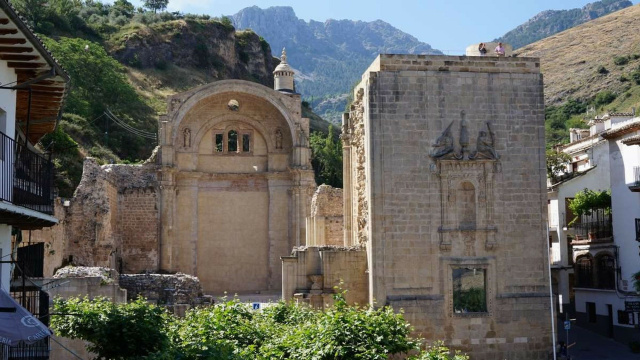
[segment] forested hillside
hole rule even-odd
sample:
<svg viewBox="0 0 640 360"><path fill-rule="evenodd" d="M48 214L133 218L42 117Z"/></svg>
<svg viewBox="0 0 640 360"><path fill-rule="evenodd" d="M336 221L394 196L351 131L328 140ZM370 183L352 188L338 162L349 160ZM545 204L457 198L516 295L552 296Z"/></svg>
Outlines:
<svg viewBox="0 0 640 360"><path fill-rule="evenodd" d="M55 133L46 136L41 143L41 147L52 151L57 170L57 184L61 196L70 197L81 177L83 156L94 156L102 162L139 162L149 157L156 144L157 116L166 111L166 96L216 80L233 78L258 82L271 87L273 83L272 73L279 60L272 57L269 44L252 31L236 31L228 18L213 19L208 16L161 12L156 9L136 8L126 0L116 0L112 5L88 0L16 0L11 3L26 19L71 77L71 91L66 101L63 117ZM328 131L328 124L315 116L311 122L315 130Z"/></svg>
<svg viewBox="0 0 640 360"><path fill-rule="evenodd" d="M524 47L515 52L518 57L539 57L544 80L547 115L547 146L568 141L568 129L572 127L586 127L586 122L595 115L607 112L629 112L640 107L640 5L635 5L586 23Z"/></svg>
<svg viewBox="0 0 640 360"><path fill-rule="evenodd" d="M627 0L602 0L587 4L582 8L578 8L566 10L549 10L541 12L523 24L508 32L504 35L496 40L508 43L512 45L514 49L519 48L539 40L589 21L633 5L631 1Z"/></svg>

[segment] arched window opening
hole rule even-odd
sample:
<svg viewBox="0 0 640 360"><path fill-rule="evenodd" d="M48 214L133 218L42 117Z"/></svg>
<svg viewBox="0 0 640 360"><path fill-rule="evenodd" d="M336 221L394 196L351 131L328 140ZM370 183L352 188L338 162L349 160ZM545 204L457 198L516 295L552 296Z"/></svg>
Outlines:
<svg viewBox="0 0 640 360"><path fill-rule="evenodd" d="M242 134L242 152L250 152L250 134Z"/></svg>
<svg viewBox="0 0 640 360"><path fill-rule="evenodd" d="M584 256L577 259L576 263L577 287L593 287L593 273L592 260L589 256Z"/></svg>
<svg viewBox="0 0 640 360"><path fill-rule="evenodd" d="M238 134L236 130L230 130L228 133L228 152L237 152L238 150Z"/></svg>
<svg viewBox="0 0 640 360"><path fill-rule="evenodd" d="M214 151L217 152L223 152L223 134L221 133L216 133L215 136L215 142Z"/></svg>
<svg viewBox="0 0 640 360"><path fill-rule="evenodd" d="M598 282L597 287L603 289L615 289L615 262L613 256L606 254L598 257L597 268L597 276Z"/></svg>

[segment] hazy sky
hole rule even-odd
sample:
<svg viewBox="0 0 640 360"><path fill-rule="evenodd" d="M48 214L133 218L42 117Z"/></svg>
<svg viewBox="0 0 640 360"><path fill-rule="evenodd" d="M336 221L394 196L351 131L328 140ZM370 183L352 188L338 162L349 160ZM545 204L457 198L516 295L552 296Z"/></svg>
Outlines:
<svg viewBox="0 0 640 360"><path fill-rule="evenodd" d="M298 17L307 21L311 19L323 22L328 19L344 19L370 21L381 19L446 53L462 54L467 45L483 41L490 41L521 24L541 11L549 9L568 9L582 7L592 1L584 0L491 0L487 1L467 0L340 0L321 0L317 1L299 0L169 0L168 10L187 13L208 14L212 16L232 15L244 8L256 5L262 8L274 6L291 6ZM133 3L139 5L142 1L134 0ZM632 0L637 5L640 0Z"/></svg>

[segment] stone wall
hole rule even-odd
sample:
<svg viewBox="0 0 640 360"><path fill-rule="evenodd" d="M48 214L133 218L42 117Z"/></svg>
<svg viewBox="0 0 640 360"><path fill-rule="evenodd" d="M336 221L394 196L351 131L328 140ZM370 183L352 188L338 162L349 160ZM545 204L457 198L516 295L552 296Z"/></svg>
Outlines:
<svg viewBox="0 0 640 360"><path fill-rule="evenodd" d="M326 185L320 185L312 197L310 216L307 220L307 238L306 242L307 246L344 246L343 225L343 198L342 189L336 188Z"/></svg>
<svg viewBox="0 0 640 360"><path fill-rule="evenodd" d="M123 264L122 269L124 273L135 273L157 269L158 259L158 196L155 187L150 186L145 188L131 188L123 190L120 196L119 219L119 226L122 237L122 254Z"/></svg>
<svg viewBox="0 0 640 360"><path fill-rule="evenodd" d="M366 72L354 92L355 102L343 128L346 147L350 147L351 171L345 175L345 199L351 199L352 223L344 226L352 229L354 238L366 245L369 264L370 301L404 309L407 320L428 340L444 339L447 345L470 353L474 359L514 358L545 359L551 350L550 315L545 224L546 212L543 84L537 59L517 58L391 55L380 55ZM486 307L480 311L455 302L462 280L455 277L467 268L481 276Z"/></svg>
<svg viewBox="0 0 640 360"><path fill-rule="evenodd" d="M119 279L120 287L127 290L128 300L131 301L141 296L152 302L163 305L186 304L193 306L199 305L203 303L202 290L199 279L193 276L179 273L177 274L120 274Z"/></svg>
<svg viewBox="0 0 640 360"><path fill-rule="evenodd" d="M87 158L84 163L82 179L72 199L68 200L68 206L63 206L60 200L56 200L55 215L59 220L59 224L50 228L31 232L31 242L45 242L45 276L52 276L55 270L66 264L72 264L82 266L102 266L125 272L133 272L154 271L158 269L158 224L159 220L156 174L156 166L152 164L138 165L109 165L101 166L93 159ZM25 231L22 238L28 241L29 232Z"/></svg>
<svg viewBox="0 0 640 360"><path fill-rule="evenodd" d="M346 290L346 301L351 304L366 304L368 299L368 285L366 252L361 248L357 247L351 248L328 246L324 247L302 247L294 249L291 256L283 257L283 287L282 298L287 301L294 300L305 302L317 308L322 308L333 303L332 297L336 290L340 291Z"/></svg>

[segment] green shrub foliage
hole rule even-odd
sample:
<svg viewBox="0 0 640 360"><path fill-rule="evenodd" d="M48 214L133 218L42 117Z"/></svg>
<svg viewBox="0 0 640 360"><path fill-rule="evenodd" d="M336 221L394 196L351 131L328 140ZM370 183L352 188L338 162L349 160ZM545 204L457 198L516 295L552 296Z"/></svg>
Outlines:
<svg viewBox="0 0 640 360"><path fill-rule="evenodd" d="M579 217L584 215L589 216L593 213L594 210L603 209L607 215L611 212L611 194L610 190L595 191L590 189L585 188L585 189L575 194L574 199L570 201L569 208L576 217L576 218L571 221L569 225L573 224Z"/></svg>
<svg viewBox="0 0 640 360"><path fill-rule="evenodd" d="M343 165L342 152L342 143L334 134L333 126L330 125L327 136L320 132L313 132L310 137L310 146L313 155L312 160L312 164L315 174L316 183L321 184L326 184L335 187L342 188L343 184L342 163Z"/></svg>
<svg viewBox="0 0 640 360"><path fill-rule="evenodd" d="M453 354L440 342L420 352L421 341L409 336L411 329L401 313L397 313L388 307L379 308L348 306L343 293L334 295L334 305L322 311L312 309L307 306L281 302L259 311L253 311L247 304L234 300L224 300L215 306L190 310L184 318L175 317L141 299L129 304L114 304L105 299L87 299L55 300L51 325L57 335L89 341L88 349L97 354L99 359L131 359L162 360L167 359L198 360L202 359L221 360L315 359L320 360L386 360L391 353L413 353L412 360L465 360L469 358L459 353Z"/></svg>

